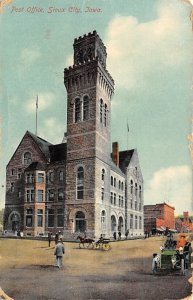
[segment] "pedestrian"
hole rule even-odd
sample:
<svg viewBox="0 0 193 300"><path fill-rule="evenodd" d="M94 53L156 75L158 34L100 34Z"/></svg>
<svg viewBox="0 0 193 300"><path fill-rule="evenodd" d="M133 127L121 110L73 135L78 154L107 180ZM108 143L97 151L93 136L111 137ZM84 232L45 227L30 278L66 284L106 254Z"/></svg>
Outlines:
<svg viewBox="0 0 193 300"><path fill-rule="evenodd" d="M116 232L113 233L114 240L116 240Z"/></svg>
<svg viewBox="0 0 193 300"><path fill-rule="evenodd" d="M118 232L119 240L121 240L121 231Z"/></svg>
<svg viewBox="0 0 193 300"><path fill-rule="evenodd" d="M127 240L129 234L129 230L127 229L125 233L125 239Z"/></svg>
<svg viewBox="0 0 193 300"><path fill-rule="evenodd" d="M56 257L56 265L58 268L62 268L63 264L62 260L63 258L64 252L65 254L65 249L63 244L62 239L59 239L57 245L55 247L54 254Z"/></svg>
<svg viewBox="0 0 193 300"><path fill-rule="evenodd" d="M48 232L48 242L49 248L51 243L52 233L51 232Z"/></svg>
<svg viewBox="0 0 193 300"><path fill-rule="evenodd" d="M57 245L59 238L59 234L57 232L55 235L55 245Z"/></svg>

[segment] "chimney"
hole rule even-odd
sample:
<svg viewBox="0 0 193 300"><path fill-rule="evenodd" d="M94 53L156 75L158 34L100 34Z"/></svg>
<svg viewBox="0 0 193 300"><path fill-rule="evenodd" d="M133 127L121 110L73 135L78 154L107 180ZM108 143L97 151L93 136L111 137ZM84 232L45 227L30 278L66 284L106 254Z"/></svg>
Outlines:
<svg viewBox="0 0 193 300"><path fill-rule="evenodd" d="M119 149L118 142L113 142L112 145L112 159L114 163L118 166L119 166Z"/></svg>

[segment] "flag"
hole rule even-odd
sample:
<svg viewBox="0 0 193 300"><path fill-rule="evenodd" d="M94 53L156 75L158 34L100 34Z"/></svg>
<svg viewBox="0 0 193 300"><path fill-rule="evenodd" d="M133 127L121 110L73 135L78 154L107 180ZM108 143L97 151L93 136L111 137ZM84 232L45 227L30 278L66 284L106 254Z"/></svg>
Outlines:
<svg viewBox="0 0 193 300"><path fill-rule="evenodd" d="M36 108L38 108L38 96L37 94L36 104Z"/></svg>
<svg viewBox="0 0 193 300"><path fill-rule="evenodd" d="M127 130L129 133L129 125L127 120Z"/></svg>

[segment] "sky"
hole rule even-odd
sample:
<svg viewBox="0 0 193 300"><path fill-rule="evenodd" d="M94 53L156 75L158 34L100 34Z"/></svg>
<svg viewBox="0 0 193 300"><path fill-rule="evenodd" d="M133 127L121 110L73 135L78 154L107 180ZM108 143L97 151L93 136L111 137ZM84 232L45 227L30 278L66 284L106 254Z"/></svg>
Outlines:
<svg viewBox="0 0 193 300"><path fill-rule="evenodd" d="M66 129L66 100L67 96L63 81L63 74L64 68L72 65L73 49L73 42L75 38L96 30L100 36L107 49L107 69L115 81L115 91L112 101L112 127L111 141L118 141L120 150L137 148L144 181L144 204L152 204L166 202L175 207L175 214L181 214L187 210L193 213L192 202L192 165L187 136L192 133L192 42L191 5L188 1L176 0L64 0L9 0L5 0L0 15L0 54L0 144L0 207L4 207L5 189L5 176L6 166L22 138L27 130L35 133L35 106L37 95L39 100L38 113L38 136L54 144L61 143ZM127 122L129 126L129 132L127 135ZM91 7L96 12L91 12Z"/></svg>

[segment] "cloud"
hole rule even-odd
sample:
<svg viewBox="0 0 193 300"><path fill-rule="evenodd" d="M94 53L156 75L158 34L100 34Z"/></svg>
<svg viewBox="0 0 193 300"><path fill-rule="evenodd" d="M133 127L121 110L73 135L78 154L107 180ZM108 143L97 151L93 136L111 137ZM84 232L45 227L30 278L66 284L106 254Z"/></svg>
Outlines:
<svg viewBox="0 0 193 300"><path fill-rule="evenodd" d="M140 22L136 17L130 16L124 16L116 15L109 24L107 32L105 44L107 45L109 71L113 76L117 85L129 89L136 88L143 82L151 77L159 71L180 68L188 56L191 60L190 42L192 38L191 35L191 24L189 24L189 17L188 13L185 20L185 9L182 4L176 5L176 1L168 4L168 1L162 1L157 8L157 18L148 22Z"/></svg>
<svg viewBox="0 0 193 300"><path fill-rule="evenodd" d="M52 117L48 118L44 121L42 126L40 128L38 135L42 137L42 138L46 137L46 138L49 142L54 144L61 143L64 135L64 124L59 122L58 120Z"/></svg>
<svg viewBox="0 0 193 300"><path fill-rule="evenodd" d="M38 93L38 111L43 111L50 107L54 102L55 98L54 94L52 93ZM36 107L37 95L34 95L30 97L26 102L25 108L26 110L29 114L34 113L34 112L36 109Z"/></svg>
<svg viewBox="0 0 193 300"><path fill-rule="evenodd" d="M31 66L41 57L41 53L39 49L37 48L24 48L21 53L20 59L21 67L22 65L23 69L27 69Z"/></svg>
<svg viewBox="0 0 193 300"><path fill-rule="evenodd" d="M66 59L65 65L68 69L68 67L73 65L73 55L71 54L69 55L68 55Z"/></svg>
<svg viewBox="0 0 193 300"><path fill-rule="evenodd" d="M146 183L144 190L144 196L145 204L154 204L159 203L166 202L175 207L175 213L181 213L188 210L188 211L192 212L192 202L191 204L192 198L192 172L189 166L183 165L185 166L179 166L173 167L163 168L154 173L153 178Z"/></svg>

